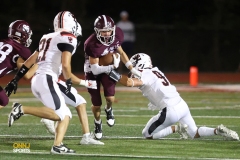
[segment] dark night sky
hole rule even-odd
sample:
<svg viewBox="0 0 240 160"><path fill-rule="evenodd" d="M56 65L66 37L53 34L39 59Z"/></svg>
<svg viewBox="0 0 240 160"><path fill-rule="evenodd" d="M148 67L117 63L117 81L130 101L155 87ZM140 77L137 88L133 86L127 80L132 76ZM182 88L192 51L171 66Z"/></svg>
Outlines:
<svg viewBox="0 0 240 160"><path fill-rule="evenodd" d="M119 19L119 13L123 10L127 10L130 15L130 19L135 23L137 31L137 39L136 48L142 51L149 51L150 53L157 51L161 53L165 53L165 58L161 64L170 70L175 70L177 69L184 70L188 69L188 65L197 64L206 70L232 70L236 68L240 56L238 47L240 22L240 0L150 0L146 1L134 0L47 0L1 0L0 11L0 18L1 22L0 29L0 34L1 38L6 37L9 24L16 19L23 19L29 22L33 31L33 43L29 48L33 50L38 46L38 42L42 35L48 32L53 28L53 19L58 12L64 10L69 10L75 15L82 26L83 32L83 40L89 36L93 31L93 24L98 15L106 14L112 17L116 23ZM177 55L185 56L182 61L182 66L178 66L168 58ZM224 61L235 61L233 66L229 68L229 63ZM77 52L82 52L82 44ZM212 63L217 66L211 67ZM185 38L184 42L181 38ZM210 61L207 64L206 60Z"/></svg>

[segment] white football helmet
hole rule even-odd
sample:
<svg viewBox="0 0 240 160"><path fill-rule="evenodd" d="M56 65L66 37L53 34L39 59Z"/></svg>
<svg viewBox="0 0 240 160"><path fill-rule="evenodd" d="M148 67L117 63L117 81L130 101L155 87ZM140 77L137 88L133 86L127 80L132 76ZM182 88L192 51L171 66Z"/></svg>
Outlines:
<svg viewBox="0 0 240 160"><path fill-rule="evenodd" d="M135 69L140 71L144 69L147 69L152 68L152 62L150 56L146 55L148 54L140 53L138 53L134 55L130 58L130 61Z"/></svg>
<svg viewBox="0 0 240 160"><path fill-rule="evenodd" d="M81 26L77 21L77 26L76 37L81 36L82 36L82 30Z"/></svg>
<svg viewBox="0 0 240 160"><path fill-rule="evenodd" d="M77 40L77 47L80 45L82 37L82 29L80 24L78 22L77 24L77 30L76 34Z"/></svg>
<svg viewBox="0 0 240 160"><path fill-rule="evenodd" d="M77 20L76 19L72 13L68 11L62 11L60 12L55 16L54 21L53 23L55 32L60 31L68 31L75 35L76 36L77 36L78 24Z"/></svg>

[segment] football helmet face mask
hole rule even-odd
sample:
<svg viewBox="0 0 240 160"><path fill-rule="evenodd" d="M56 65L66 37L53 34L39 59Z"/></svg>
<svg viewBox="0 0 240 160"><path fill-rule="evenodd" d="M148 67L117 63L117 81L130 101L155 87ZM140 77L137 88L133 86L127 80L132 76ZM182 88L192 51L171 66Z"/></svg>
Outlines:
<svg viewBox="0 0 240 160"><path fill-rule="evenodd" d="M76 19L72 13L68 11L64 11L60 12L55 16L53 24L54 26L54 30L55 32L62 31L68 31L75 35L77 38L78 32L77 34L78 27L78 23Z"/></svg>
<svg viewBox="0 0 240 160"><path fill-rule="evenodd" d="M144 69L147 69L152 68L152 62L150 56L146 55L148 54L140 53L138 53L134 55L130 58L130 61L135 69L140 71Z"/></svg>
<svg viewBox="0 0 240 160"><path fill-rule="evenodd" d="M97 38L103 45L108 46L112 44L114 42L115 38L115 29L116 27L114 22L112 18L106 15L100 15L102 16L97 16L99 17L95 20L94 24L94 28L96 35ZM106 32L110 31L112 32L110 36L102 36L101 33L102 31Z"/></svg>
<svg viewBox="0 0 240 160"><path fill-rule="evenodd" d="M26 21L22 20L17 20L13 22L9 25L8 33L8 37L13 39L19 42L25 46L28 47L31 45L32 39L31 41L32 31L29 25Z"/></svg>

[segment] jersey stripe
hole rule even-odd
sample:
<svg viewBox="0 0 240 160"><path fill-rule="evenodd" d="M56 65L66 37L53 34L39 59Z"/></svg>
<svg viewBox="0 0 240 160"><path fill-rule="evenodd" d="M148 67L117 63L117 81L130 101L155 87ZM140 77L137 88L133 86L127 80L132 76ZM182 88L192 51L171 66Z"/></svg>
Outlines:
<svg viewBox="0 0 240 160"><path fill-rule="evenodd" d="M52 76L51 76L47 74L46 73L47 83L52 96L55 106L55 110L58 110L61 106L61 102L59 97L55 90L53 83L53 81Z"/></svg>
<svg viewBox="0 0 240 160"><path fill-rule="evenodd" d="M153 131L158 127L163 124L166 119L167 110L166 106L162 111L159 118L157 119L159 120L157 120L151 124L151 125L148 130L148 133L151 134L152 134Z"/></svg>

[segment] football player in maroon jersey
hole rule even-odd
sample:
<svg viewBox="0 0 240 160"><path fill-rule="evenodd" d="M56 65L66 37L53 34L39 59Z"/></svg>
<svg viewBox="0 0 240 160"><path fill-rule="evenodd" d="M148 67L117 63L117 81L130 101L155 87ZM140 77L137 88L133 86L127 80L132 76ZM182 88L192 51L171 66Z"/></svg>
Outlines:
<svg viewBox="0 0 240 160"><path fill-rule="evenodd" d="M87 80L97 80L97 89L92 89L88 88L88 92L89 92L91 96L92 106L92 111L95 118L94 122L95 126L95 139L102 139L102 121L100 117L101 111L101 107L102 103L100 91L100 84L102 84L106 101L105 112L106 112L107 124L111 127L114 125L115 121L113 113L112 104L114 102L115 88L116 82L107 75L112 69L116 69L119 65L120 59L131 72L132 73L140 77L140 72L133 68L131 63L127 55L123 50L121 46L124 37L123 32L120 28L116 26L112 18L106 15L99 15L95 21L94 26L95 33L94 33L88 37L84 44L85 60L84 68L85 76ZM113 56L114 60L113 65L103 66L99 66L99 58L109 53L118 53L121 55L117 57Z"/></svg>
<svg viewBox="0 0 240 160"><path fill-rule="evenodd" d="M23 20L16 20L9 25L8 33L8 37L9 38L0 40L0 78L9 73L20 68L25 60L31 55L31 50L27 47L29 47L32 41L31 38L32 32L31 28L27 22ZM7 105L9 101L9 99L4 90L0 85L0 109ZM25 74L26 79L30 73L29 71L29 74Z"/></svg>

